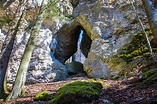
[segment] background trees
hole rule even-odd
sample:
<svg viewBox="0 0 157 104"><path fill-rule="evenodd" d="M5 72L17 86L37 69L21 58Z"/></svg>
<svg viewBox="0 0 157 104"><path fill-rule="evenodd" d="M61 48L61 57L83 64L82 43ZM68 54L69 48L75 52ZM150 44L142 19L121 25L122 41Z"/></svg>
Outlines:
<svg viewBox="0 0 157 104"><path fill-rule="evenodd" d="M14 28L13 29L13 31L11 31L12 29L11 27L8 31L10 32L8 35L7 35L4 43L3 46L0 59L0 91L1 95L0 93L0 98L2 98L6 97L7 87L6 89L6 84L7 70L8 64L12 49L13 49L13 46L15 38L19 29L20 24L24 14L24 10L21 8L22 9L18 12L21 12L18 14L21 14L19 18L16 20L15 19L15 24L16 24ZM23 3L24 2L19 2L19 5ZM18 7L17 9L19 9Z"/></svg>
<svg viewBox="0 0 157 104"><path fill-rule="evenodd" d="M37 36L39 32L39 30L41 26L42 21L44 16L44 14L46 10L46 3L45 5L43 4L44 0L43 0L41 6L39 10L38 16L36 18L34 22L34 24L31 29L30 32L31 30L31 34L30 36L24 52L20 65L19 69L18 70L17 76L13 87L12 91L7 99L11 99L16 98L22 94L23 93L22 91L24 90L22 90L24 87L26 79L26 75L28 67L31 57L33 50L35 46Z"/></svg>
<svg viewBox="0 0 157 104"><path fill-rule="evenodd" d="M8 93L7 92L6 83L7 69L9 60L13 46L16 35L19 30L20 25L21 27L21 22L24 17L25 13L26 13L26 9L29 10L26 6L28 5L26 5L28 1L29 0L21 0L18 5L16 11L21 10L17 13L19 14L21 13L20 17L18 17L15 28L13 28L13 32L10 32L13 34L9 34L10 36L5 37L10 39L6 39L6 41L3 46L3 49L1 54L0 65L0 98L6 99L4 98L10 99L15 98L21 95L22 88L23 88L25 83L27 70L30 60L32 53L33 50L36 42L36 38L39 32L40 27L43 19L44 18L44 14L46 10L46 5L48 4L44 4L44 0L42 0L41 6L39 7L35 7L37 8L36 13L37 11L37 14L34 19L31 25L32 26L27 26L30 27L25 30L30 31L30 35L31 34L24 52L20 65L16 79L15 83L11 92L8 97L7 96Z"/></svg>

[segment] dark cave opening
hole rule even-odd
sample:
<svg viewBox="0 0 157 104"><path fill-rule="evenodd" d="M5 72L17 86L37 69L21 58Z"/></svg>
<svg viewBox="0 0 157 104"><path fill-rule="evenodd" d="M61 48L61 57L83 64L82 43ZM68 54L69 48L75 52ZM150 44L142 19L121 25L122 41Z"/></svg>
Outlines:
<svg viewBox="0 0 157 104"><path fill-rule="evenodd" d="M90 49L92 40L90 38L86 33L86 31L82 28L81 27L80 32L77 45L77 51L67 60L67 64L68 63L75 61L79 62L83 64L88 55L88 53Z"/></svg>
<svg viewBox="0 0 157 104"><path fill-rule="evenodd" d="M77 51L65 62L68 63L76 61L79 62L84 63L85 57L82 52L80 48L82 39L84 34L84 30L81 29L80 32L77 44Z"/></svg>
<svg viewBox="0 0 157 104"><path fill-rule="evenodd" d="M87 58L89 50L90 50L92 40L90 38L87 34L85 30L85 29L81 28L83 27L78 25L72 24L65 24L55 35L55 39L54 39L56 42L55 48L51 48L54 57L62 63L64 64L67 63L71 62L76 61L83 63L85 59L85 57Z"/></svg>

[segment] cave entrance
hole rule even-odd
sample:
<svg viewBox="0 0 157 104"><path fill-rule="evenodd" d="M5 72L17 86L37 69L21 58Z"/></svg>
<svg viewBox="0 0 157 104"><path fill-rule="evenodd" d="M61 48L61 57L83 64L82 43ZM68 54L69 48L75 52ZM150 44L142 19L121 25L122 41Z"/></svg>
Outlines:
<svg viewBox="0 0 157 104"><path fill-rule="evenodd" d="M86 58L82 52L80 46L81 48L81 42L84 34L84 30L81 29L80 32L77 44L77 51L64 63L70 63L75 61L79 62L83 64Z"/></svg>
<svg viewBox="0 0 157 104"><path fill-rule="evenodd" d="M54 51L53 52L54 57L62 63L64 64L67 63L74 61L78 61L82 63L84 62L86 56L87 58L88 54L88 53L90 49L92 40L90 38L87 34L85 30L85 29L82 28L82 26L75 24L71 23L73 24L67 24L63 25L63 26L55 35L56 44L55 49L51 49L53 48L50 49Z"/></svg>

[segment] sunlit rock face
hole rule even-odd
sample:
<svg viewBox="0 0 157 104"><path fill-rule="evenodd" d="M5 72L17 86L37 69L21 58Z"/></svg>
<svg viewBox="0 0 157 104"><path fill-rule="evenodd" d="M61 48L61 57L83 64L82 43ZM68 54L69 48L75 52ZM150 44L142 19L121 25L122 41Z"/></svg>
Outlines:
<svg viewBox="0 0 157 104"><path fill-rule="evenodd" d="M78 23L82 26L92 41L90 49L89 54L84 64L84 69L86 72L90 77L105 78L109 78L111 73L112 68L107 66L108 65L104 62L107 60L121 52L121 48L130 42L132 38L138 32L140 32L140 25L137 19L136 18L136 14L133 10L131 5L129 1L113 0L106 0L96 1L93 0L89 1L83 1L74 9L73 16ZM144 17L145 17L145 14L142 8L142 4L139 0L139 2L136 2L139 10L139 15L145 23L147 22ZM94 61L95 59L99 61Z"/></svg>
<svg viewBox="0 0 157 104"><path fill-rule="evenodd" d="M43 25L49 28L52 32L54 35L58 30L59 32L59 29L66 23L68 23L72 20L68 17L71 17L73 11L73 7L71 3L70 4L69 0L57 0L59 1L55 3L57 4L54 3L55 9L51 11L50 15L48 14L50 18L45 18L43 22ZM56 10L57 8L57 14L56 12L55 8ZM55 15L52 15L53 14Z"/></svg>
<svg viewBox="0 0 157 104"><path fill-rule="evenodd" d="M78 48L77 43L81 28L84 32L83 38L80 44L81 51L87 58L83 64L84 68L88 76L92 77L101 78L110 78L110 76L114 76L113 72L116 72L116 76L120 71L118 70L114 71L114 67L110 67L107 60L121 52L121 48L127 44L129 44L132 38L136 33L140 32L140 26L136 17L136 13L134 13L129 0L69 0L60 0L56 5L59 9L60 15L55 16L50 19L45 18L43 22L42 27L38 36L35 51L34 49L28 72L27 81L32 82L39 82L56 81L64 79L67 77L66 67L62 64L76 52ZM14 48L10 59L8 71L9 76L8 81L14 81L19 64L30 34L21 29L18 33L14 44ZM143 22L147 27L147 22L145 12L143 11L141 1L137 0L136 4L138 7L138 13ZM11 17L15 11L19 0L16 0L10 4L9 3L11 12L9 15ZM41 5L42 0L29 0L29 7L33 7ZM53 41L52 36L54 36L56 40L57 45L55 47L50 47ZM50 50L54 50L54 55L57 60L52 60L50 54ZM0 43L5 40L1 30L0 35ZM22 25L23 28L28 25L28 21L24 21L27 22ZM7 28L6 28L1 29L6 32ZM45 4L48 0L44 0ZM20 13L16 15L20 17Z"/></svg>
<svg viewBox="0 0 157 104"><path fill-rule="evenodd" d="M4 40L5 42L6 33L4 32L0 29L0 54L1 52L2 47L3 45Z"/></svg>
<svg viewBox="0 0 157 104"><path fill-rule="evenodd" d="M42 71L47 70L53 69L52 68L52 60L50 54L50 50L49 46L51 42L52 33L49 29L45 28L41 28L37 38L37 41L35 46L36 46L33 52L29 67L28 74L30 75L30 74L33 76L28 76L30 77L34 77L37 78L40 76L44 77L44 76L39 74L39 76L38 75L34 76L33 75L34 74L35 74L40 71L43 73Z"/></svg>
<svg viewBox="0 0 157 104"><path fill-rule="evenodd" d="M102 59L101 61L101 56L96 55L96 53L89 52L91 53L88 54L88 58L89 59L85 60L84 66L84 70L87 74L88 76L94 78L92 77L97 78L106 78L104 79L108 78L109 72L109 70L105 63L104 63Z"/></svg>
<svg viewBox="0 0 157 104"><path fill-rule="evenodd" d="M43 82L58 81L66 79L68 76L67 72L67 68L61 63L57 60L53 60L52 64L50 60L48 61L50 62L46 62L44 63L50 65L46 67L42 69L43 68L41 68L34 70L29 70L28 72L27 79L27 83L32 83ZM38 66L41 64L37 64ZM42 67L44 66L39 66Z"/></svg>
<svg viewBox="0 0 157 104"><path fill-rule="evenodd" d="M48 0L28 0L28 5L31 7L39 7L39 6L47 4Z"/></svg>
<svg viewBox="0 0 157 104"><path fill-rule="evenodd" d="M8 82L10 82L14 81L19 67L21 60L23 54L27 43L28 41L28 37L29 39L30 34L27 33L22 31L19 31L17 37L16 35L16 39L15 39L13 48L10 58L8 65Z"/></svg>
<svg viewBox="0 0 157 104"><path fill-rule="evenodd" d="M28 71L28 75L32 70L37 71L42 69L43 70L52 69L52 60L50 55L50 51L49 44L50 44L52 35L50 30L45 28L41 28L38 36L37 37L37 41L36 46L33 52L30 64ZM13 82L15 77L20 64L21 59L25 49L25 47L27 43L28 39L30 35L26 32L19 32L16 39L14 43L14 47L12 52L9 64L8 73L9 73L8 80Z"/></svg>
<svg viewBox="0 0 157 104"><path fill-rule="evenodd" d="M56 60L52 60L51 56L50 55L50 48L52 33L48 28L42 27L37 37L37 41L35 46L36 46L33 52L29 66L27 74L27 81L25 82L31 83L44 82L53 81L57 81L65 79L67 76L66 67L58 61ZM27 33L21 33L21 34L16 36L19 38L16 38L13 50L11 56L8 69L8 82L13 82L15 79L17 71L19 67L22 56L29 37L29 34Z"/></svg>
<svg viewBox="0 0 157 104"><path fill-rule="evenodd" d="M60 63L60 62L56 60L52 60L50 53L51 51L50 45L52 40L52 36L66 23L69 22L67 17L68 17L73 14L72 13L73 8L71 4L68 0L63 0L65 1L60 0L56 5L60 10L60 17L57 15L50 19L52 19L52 20L45 18L39 31L39 33L37 37L37 41L32 56L28 70L27 77L27 82L34 82L32 83L41 82L56 81L65 79L66 77L67 79L67 74L65 66ZM15 79L20 63L21 59L25 49L30 33L26 32L25 29L29 24L30 20L29 16L31 15L35 15L33 11L34 7L38 7L41 6L42 0L28 0L28 8L32 7L31 8L32 11L27 12L24 18L25 20L17 34L10 60L8 68L8 82L13 82ZM11 3L8 8L11 8L11 12L10 15L11 17L18 5L19 1L17 0L16 0L12 2ZM0 34L0 40L4 40L3 34ZM44 4L46 4L48 0L44 0ZM3 31L7 31L7 29L3 27ZM17 13L17 17L21 15Z"/></svg>

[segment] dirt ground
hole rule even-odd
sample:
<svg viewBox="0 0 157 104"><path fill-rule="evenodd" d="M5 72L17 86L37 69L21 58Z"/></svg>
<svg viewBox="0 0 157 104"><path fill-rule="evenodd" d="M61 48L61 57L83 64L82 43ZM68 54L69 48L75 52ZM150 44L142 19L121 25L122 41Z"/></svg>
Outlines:
<svg viewBox="0 0 157 104"><path fill-rule="evenodd" d="M104 87L98 100L96 100L85 104L157 104L157 82L155 82L146 86L141 87L137 87L137 81L134 79L129 79L125 80L101 80L102 84ZM85 76L76 76L69 78L66 80L57 82L45 83L36 83L38 84L27 85L25 89L26 94L23 96L16 99L11 100L6 102L0 103L1 104L49 104L49 102L43 101L33 101L34 98L37 93L43 91L47 91L53 95L58 91L60 87L67 83L78 80L86 80L90 79L88 77L84 75Z"/></svg>

